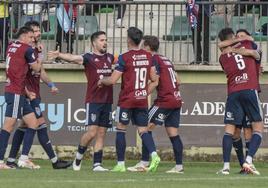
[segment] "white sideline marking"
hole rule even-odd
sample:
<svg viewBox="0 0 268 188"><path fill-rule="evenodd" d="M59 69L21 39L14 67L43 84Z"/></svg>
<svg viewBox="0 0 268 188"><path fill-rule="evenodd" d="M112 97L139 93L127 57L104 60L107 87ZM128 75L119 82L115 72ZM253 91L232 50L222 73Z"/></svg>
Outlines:
<svg viewBox="0 0 268 188"><path fill-rule="evenodd" d="M180 177L168 178L164 176L163 177L159 177L143 179L142 182L153 182L158 181L156 182L167 181L181 182L194 181L216 181L220 180L224 181L229 180L235 181L240 180L245 180L249 179L256 180L254 179L261 180L267 180L268 178L268 176L262 176L260 177L256 176L252 176L234 177L225 177L229 175L222 175L221 177L199 178L186 178ZM141 182L141 179L125 179L105 180L82 180L77 179L73 180L38 180L39 183L120 183L137 182Z"/></svg>

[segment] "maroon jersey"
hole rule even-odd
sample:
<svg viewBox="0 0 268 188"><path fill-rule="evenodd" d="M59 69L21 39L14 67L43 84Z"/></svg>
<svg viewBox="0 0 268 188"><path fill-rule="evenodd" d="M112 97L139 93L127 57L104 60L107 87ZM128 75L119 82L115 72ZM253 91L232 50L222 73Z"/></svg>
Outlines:
<svg viewBox="0 0 268 188"><path fill-rule="evenodd" d="M109 103L109 104L113 103L113 86L104 86L100 88L98 86L98 81L104 77L108 77L111 76L112 70L111 70L113 59L114 61L114 56L111 54L107 53L102 55L98 55L93 53L87 53L83 55L83 64L85 68L85 72L87 79L88 83L87 84L87 91L85 103Z"/></svg>
<svg viewBox="0 0 268 188"><path fill-rule="evenodd" d="M228 93L228 94L239 91L249 89L253 89L258 90L259 87L256 62L255 58L239 55L241 54L230 53L232 54L224 54L220 56L220 60L219 60L224 71L227 77ZM249 49L254 49L253 47L253 43L250 41L243 41L235 46L239 48L243 47Z"/></svg>
<svg viewBox="0 0 268 188"><path fill-rule="evenodd" d="M8 47L7 51L6 64L6 69L7 83L5 87L5 92L16 93L14 94L24 95L25 93L25 85L26 75L28 71L29 67L29 64L35 63L37 57L35 56L33 48L29 45L24 43L19 42L21 41L16 41L11 43Z"/></svg>
<svg viewBox="0 0 268 188"><path fill-rule="evenodd" d="M40 72L37 73L31 69L30 65L29 68L29 69L26 76L26 88L30 91L35 93L36 94L36 98L41 98L40 93ZM39 53L38 49L36 48L35 47L34 52L35 56L38 57Z"/></svg>
<svg viewBox="0 0 268 188"><path fill-rule="evenodd" d="M148 103L147 99L148 93L148 83L150 71L153 65L152 61L152 57L150 53L149 53L144 50L131 50L123 54L118 57L118 61L116 66L116 70L122 72L122 77L121 88L118 105L122 108L148 108Z"/></svg>
<svg viewBox="0 0 268 188"><path fill-rule="evenodd" d="M153 61L156 66L158 73L160 77L159 79L159 83L157 87L157 97L155 101L154 102L155 105L160 107L161 108L177 108L181 107L182 103L178 84L176 79L174 67L171 61L166 57L156 54L153 57Z"/></svg>

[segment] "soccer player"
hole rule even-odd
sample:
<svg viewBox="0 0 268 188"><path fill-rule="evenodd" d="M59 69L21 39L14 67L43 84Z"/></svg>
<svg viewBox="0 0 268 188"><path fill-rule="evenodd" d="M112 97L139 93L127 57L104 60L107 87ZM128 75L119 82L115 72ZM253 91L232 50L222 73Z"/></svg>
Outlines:
<svg viewBox="0 0 268 188"><path fill-rule="evenodd" d="M22 118L26 124L28 128L25 132L22 153L19 159L18 164L19 167L23 167L35 169L41 168L29 160L28 155L33 142L34 137L36 130L38 126L38 122L29 103L26 101L25 90L26 75L30 66L34 72L39 72L41 68L41 64L38 60L31 45L34 40L34 35L32 29L27 27L21 27L18 32L18 40L13 42L9 45L7 50L6 65L6 70L7 82L5 86L5 100L7 104L4 123L3 127L0 134L0 169L12 169L8 166L3 161L10 134L13 130L16 122L18 118Z"/></svg>
<svg viewBox="0 0 268 188"><path fill-rule="evenodd" d="M144 50L139 48L139 45L142 39L143 35L142 31L135 27L130 27L127 31L127 39L128 51L120 55L118 58L117 64L115 69L111 76L101 79L98 84L101 87L103 87L115 84L122 76L121 88L116 115L117 127L116 139L117 165L111 170L115 172L126 172L125 163L125 156L126 144L125 135L127 126L131 119L133 125L137 126L138 132L145 146L149 152L152 159L148 171L154 172L157 168L161 158L157 155L155 145L151 134L148 133L148 88L152 87L151 85L155 85L158 81L158 77L156 73L156 69L152 61L152 55ZM150 85L148 83L149 79L151 81Z"/></svg>
<svg viewBox="0 0 268 188"><path fill-rule="evenodd" d="M259 75L261 72L261 59L262 53L261 51L255 43L253 43L253 46L254 50L250 50L250 49L241 48L238 50L234 48L226 48L227 47L235 44L245 40L253 41L253 39L248 31L244 29L238 29L236 33L236 38L223 41L219 43L219 47L221 48L225 48L228 50L228 54L234 51L237 51L240 55L251 56L254 58L260 58L256 60L256 65L258 77L258 81L259 79ZM244 117L243 122L242 120L242 125L237 125L233 139L233 146L235 149L240 165L242 168L240 171L241 174L245 173L244 169L242 166L244 162L244 158L243 145L241 137L241 130L243 127L244 133L245 142L246 150L246 155L247 155L252 134L252 127L250 122L249 122L247 117ZM260 57L258 55L257 57L253 54L255 54L254 49L259 51ZM259 84L258 92L262 92Z"/></svg>
<svg viewBox="0 0 268 188"><path fill-rule="evenodd" d="M44 118L41 111L40 106L41 101L40 90L40 79L45 83L51 88L51 93L56 93L59 91L55 85L50 79L47 74L45 70L42 65L40 72L36 72L29 68L26 78L26 92L28 99L38 121L39 126L37 129L37 133L38 139L41 145L47 154L51 161L54 169L61 169L69 167L72 163L70 162L59 160L54 151L47 132L47 126ZM9 156L6 164L11 167L15 168L18 166L15 162L18 151L23 140L24 134L27 127L22 120L20 127L15 131ZM42 61L41 56L42 58L42 48L39 42L41 34L40 30L40 26L38 22L34 21L28 21L25 25L33 30L34 34L34 41L33 45L34 51L35 56L39 58L40 61Z"/></svg>
<svg viewBox="0 0 268 188"><path fill-rule="evenodd" d="M253 132L249 149L248 154L244 163L243 168L250 173L259 175L260 173L257 171L252 162L252 159L261 144L263 128L264 126L262 120L262 111L260 107L260 103L257 91L259 87L256 60L260 58L260 55L256 49L252 51L256 57L255 59L249 56L243 56L236 52L243 47L246 49L254 49L252 41L243 41L235 45L236 49L233 53L225 53L221 54L220 58L220 62L223 69L227 77L228 92L228 96L226 104L224 123L225 121L225 133L223 139L223 150L224 168L218 173L225 174L229 174L230 168L230 156L233 142L232 138L235 132L235 126L242 124L244 116L248 117L250 122L252 122L252 126ZM220 40L223 41L229 39L234 38L234 31L230 28L225 28L220 31L219 36Z"/></svg>
<svg viewBox="0 0 268 188"><path fill-rule="evenodd" d="M102 162L103 148L105 136L107 129L112 127L112 123L110 118L112 109L113 97L113 86L106 86L99 88L97 84L99 80L106 76L110 76L112 72L111 68L114 60L114 56L106 51L107 49L107 42L106 33L102 31L98 31L91 35L91 42L93 49L93 53L87 53L83 55L76 55L61 53L58 51L52 51L48 53L48 57L52 59L57 58L76 63L84 66L87 79L87 91L85 103L86 103L86 124L90 128L88 130L81 138L73 165L73 169L78 172L81 168L81 161L85 152L86 152L88 146L95 137L96 139L94 148L93 165L93 171L108 171L108 169L102 167Z"/></svg>
<svg viewBox="0 0 268 188"><path fill-rule="evenodd" d="M151 53L159 75L159 84L157 87L157 97L154 102L154 105L150 108L149 113L149 126L151 130L156 125L165 125L165 128L173 147L174 156L176 161L176 165L172 169L167 171L167 173L184 173L182 161L183 149L183 144L180 137L178 133L180 120L180 111L182 103L179 88L179 80L173 66L172 62L168 58L157 53L159 46L159 41L157 37L153 36L144 36L143 41L144 49ZM143 143L142 152L142 160L134 166L127 168L130 171L141 171L147 167L149 163L149 154ZM149 89L149 94L151 93L152 89Z"/></svg>

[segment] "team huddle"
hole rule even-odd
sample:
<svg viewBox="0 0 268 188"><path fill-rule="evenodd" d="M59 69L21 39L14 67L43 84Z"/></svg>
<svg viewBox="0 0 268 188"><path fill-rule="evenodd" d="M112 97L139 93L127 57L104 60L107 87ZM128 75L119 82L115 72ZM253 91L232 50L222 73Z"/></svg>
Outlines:
<svg viewBox="0 0 268 188"><path fill-rule="evenodd" d="M15 169L19 167L23 168L40 169L39 165L34 164L28 157L36 131L40 143L46 152L52 163L53 169L65 169L72 165L74 171L79 171L81 167L83 156L91 142L95 139L93 159L93 171L110 171L102 165L103 148L106 132L112 125L113 86L121 79L121 90L119 95L115 119L117 123L115 144L117 157L117 164L110 170L114 172L123 172L127 171L136 172L142 171L155 172L161 160L157 153L155 144L152 135L155 126L164 125L172 146L176 165L166 173L184 173L183 160L183 144L179 135L180 113L182 102L179 89L180 82L172 63L167 57L158 54L159 40L156 36L144 36L142 31L135 27L130 27L127 31L127 41L128 51L122 54L117 58L114 70L112 70L112 65L115 61L115 57L107 51L107 42L106 33L102 31L94 32L91 37L92 52L81 55L76 55L54 51L48 52L48 58L52 60L57 58L84 66L87 83L87 90L85 100L87 131L81 136L74 162L59 160L53 149L47 133L47 127L39 105L41 101L39 85L41 80L48 85L52 93L58 93L56 86L48 77L42 65L42 47L39 43L40 35L40 25L32 20L18 31L18 40L10 43L7 52L6 68L7 82L5 88L5 98L7 105L4 124L0 134L0 169ZM228 80L228 98L226 103L225 120L225 133L223 139L223 150L224 168L216 173L229 174L230 170L230 156L233 145L236 149L239 161L242 168L241 172L245 173L260 174L254 166L252 160L260 145L263 130L262 113L258 96L258 90L260 93L259 76L261 54L253 40L245 30L241 30L246 36L235 37L231 28L225 28L218 34L221 41L219 46L222 51L220 62ZM137 129L142 141L142 156L140 161L134 166L126 168L125 163L126 137L127 125L131 122ZM10 134L13 130L18 119L21 119L19 127L15 131L9 156L5 164L4 159ZM248 150L245 158L243 152L243 146L240 136L241 128L244 129ZM148 97L156 89L157 96L152 106L148 107ZM21 144L23 145L21 155L16 164L16 158Z"/></svg>

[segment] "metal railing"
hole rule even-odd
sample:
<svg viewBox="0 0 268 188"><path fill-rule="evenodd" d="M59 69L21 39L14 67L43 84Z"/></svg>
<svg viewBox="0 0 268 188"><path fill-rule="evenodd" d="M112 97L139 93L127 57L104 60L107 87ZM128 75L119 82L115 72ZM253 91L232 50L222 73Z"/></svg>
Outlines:
<svg viewBox="0 0 268 188"><path fill-rule="evenodd" d="M68 51L76 54L80 54L91 50L90 41L90 36L94 31L101 30L106 32L108 39L108 51L114 54L119 54L127 50L127 40L126 31L128 27L135 26L139 28L147 35L154 35L160 38L160 47L159 52L167 56L176 64L188 64L193 61L200 63L218 64L218 60L220 52L217 46L219 41L217 36L219 31L223 28L228 26L236 29L241 28L249 30L258 45L262 48L263 54L262 60L266 65L268 58L268 39L267 35L268 9L268 2L233 2L217 1L199 2L201 28L191 29L186 12L186 3L178 1L99 1L69 2L69 9L76 10L77 14L75 20L70 19L70 25L69 32L65 32L61 27L59 20L59 7L63 3L60 1L0 1L0 5L4 6L4 10L8 10L9 15L4 14L0 19L2 24L0 28L3 34L0 39L0 59L5 59L6 39L13 40L15 35L15 31L24 24L26 20L38 20L42 26L42 41L45 45L44 53L50 50L55 50L58 44L63 52ZM208 8L212 10L211 15L207 13ZM62 12L62 23L64 23L64 12ZM69 34L71 30L75 32Z"/></svg>

